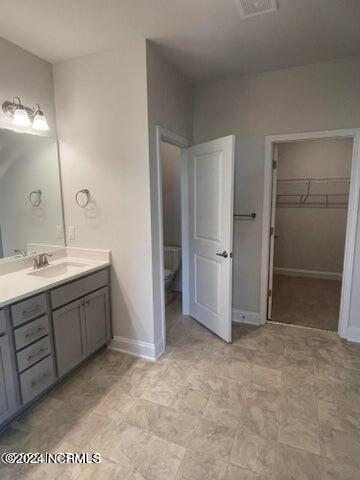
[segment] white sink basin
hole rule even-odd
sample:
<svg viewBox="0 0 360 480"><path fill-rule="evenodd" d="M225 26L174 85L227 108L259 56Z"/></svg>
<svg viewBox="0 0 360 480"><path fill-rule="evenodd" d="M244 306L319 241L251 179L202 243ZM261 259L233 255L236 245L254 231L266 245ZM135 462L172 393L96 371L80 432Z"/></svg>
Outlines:
<svg viewBox="0 0 360 480"><path fill-rule="evenodd" d="M28 275L36 276L44 278L54 278L64 276L62 275L75 274L80 271L85 267L87 267L87 264L80 263L66 262L48 266L28 273Z"/></svg>

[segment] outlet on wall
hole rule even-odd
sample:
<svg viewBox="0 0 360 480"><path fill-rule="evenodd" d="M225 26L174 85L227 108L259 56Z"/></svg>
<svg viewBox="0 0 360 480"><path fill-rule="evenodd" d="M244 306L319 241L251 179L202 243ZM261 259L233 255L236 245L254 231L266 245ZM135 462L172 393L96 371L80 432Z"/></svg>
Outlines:
<svg viewBox="0 0 360 480"><path fill-rule="evenodd" d="M69 226L68 229L68 236L69 240L74 240L75 238L75 227L73 226Z"/></svg>
<svg viewBox="0 0 360 480"><path fill-rule="evenodd" d="M63 229L62 225L57 225L56 228L57 238L59 239L63 239Z"/></svg>

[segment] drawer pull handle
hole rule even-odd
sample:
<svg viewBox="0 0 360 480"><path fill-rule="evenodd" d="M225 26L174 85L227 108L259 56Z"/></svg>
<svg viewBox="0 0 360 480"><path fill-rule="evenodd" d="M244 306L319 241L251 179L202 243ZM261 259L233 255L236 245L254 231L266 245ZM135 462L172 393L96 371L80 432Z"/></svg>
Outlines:
<svg viewBox="0 0 360 480"><path fill-rule="evenodd" d="M32 314L37 312L42 307L41 305L37 305L32 308L28 310L24 310L22 313L22 316L25 317Z"/></svg>
<svg viewBox="0 0 360 480"><path fill-rule="evenodd" d="M48 372L44 373L36 379L31 382L31 387L33 388L39 383L45 379L48 375Z"/></svg>
<svg viewBox="0 0 360 480"><path fill-rule="evenodd" d="M47 347L43 347L33 353L28 355L27 360L27 361L31 361L32 359L38 357L36 356L43 354L41 353L45 353L48 349Z"/></svg>
<svg viewBox="0 0 360 480"><path fill-rule="evenodd" d="M35 330L26 334L25 335L25 339L27 339L33 337L33 336L38 334L41 333L41 332L46 330L45 327L40 327Z"/></svg>

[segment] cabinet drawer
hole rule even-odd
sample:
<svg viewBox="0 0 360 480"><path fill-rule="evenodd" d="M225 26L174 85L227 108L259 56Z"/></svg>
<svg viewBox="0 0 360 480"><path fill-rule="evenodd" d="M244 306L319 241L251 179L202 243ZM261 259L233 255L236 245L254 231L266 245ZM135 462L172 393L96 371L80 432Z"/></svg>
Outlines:
<svg viewBox="0 0 360 480"><path fill-rule="evenodd" d="M50 337L48 336L44 338L22 350L22 351L17 353L17 357L18 365L19 372L21 372L40 360L50 354L52 350L51 347Z"/></svg>
<svg viewBox="0 0 360 480"><path fill-rule="evenodd" d="M34 297L25 300L16 304L11 307L11 311L13 323L13 326L17 326L23 323L32 319L40 316L46 313L47 309L46 298L45 294L41 294Z"/></svg>
<svg viewBox="0 0 360 480"><path fill-rule="evenodd" d="M49 325L48 316L46 315L29 323L24 326L19 328L14 331L16 350L18 350L34 342L49 333Z"/></svg>
<svg viewBox="0 0 360 480"><path fill-rule="evenodd" d="M30 401L38 395L54 382L55 376L54 378L53 361L52 356L49 356L19 375L20 381L23 405L27 404Z"/></svg>
<svg viewBox="0 0 360 480"><path fill-rule="evenodd" d="M0 310L0 335L6 331L6 319L5 312L4 310Z"/></svg>
<svg viewBox="0 0 360 480"><path fill-rule="evenodd" d="M72 282L51 291L51 304L53 309L57 308L63 305L86 295L91 292L107 285L108 283L108 270L106 269Z"/></svg>

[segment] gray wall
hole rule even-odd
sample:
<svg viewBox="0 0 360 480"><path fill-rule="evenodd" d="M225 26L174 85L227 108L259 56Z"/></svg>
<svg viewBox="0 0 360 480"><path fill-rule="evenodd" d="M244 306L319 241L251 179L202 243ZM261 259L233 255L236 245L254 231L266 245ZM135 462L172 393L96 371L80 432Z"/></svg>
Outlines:
<svg viewBox="0 0 360 480"><path fill-rule="evenodd" d="M236 163L235 212L244 213L253 211L257 213L255 222L235 221L234 244L234 308L257 312L260 308L260 287L263 185L264 177L264 141L266 135L345 128L360 127L360 56L341 60L281 70L198 85L195 92L194 119L194 141L199 142L230 134L236 134ZM359 238L355 271L356 277L354 287L360 292L360 251Z"/></svg>
<svg viewBox="0 0 360 480"><path fill-rule="evenodd" d="M347 219L347 207L339 208L334 207L324 208L309 206L300 208L283 206L276 209L276 234L274 264L275 268L281 268L323 272L342 273ZM278 179L325 178L350 177L353 148L353 139L331 139L285 143L278 145L278 166L277 173ZM348 185L344 183L336 185L330 183L327 188L329 192L337 192L342 185L347 191ZM292 191L298 193L305 190L306 184L301 189L301 183L292 183ZM319 184L312 187L319 192L327 191ZM318 201L324 202L326 197L318 197ZM282 192L289 193L289 187L287 186ZM279 194L282 188L280 183L278 190ZM293 200L297 201L301 198L296 196ZM313 201L315 197L310 197L309 201ZM346 196L339 199L344 201Z"/></svg>
<svg viewBox="0 0 360 480"><path fill-rule="evenodd" d="M153 269L154 307L155 329L155 338L160 342L161 332L161 312L162 306L158 300L160 296L160 288L159 279L163 273L159 271L161 247L159 249L159 224L157 196L157 181L158 171L156 163L156 126L159 125L191 141L192 137L193 117L193 90L192 85L180 72L161 57L151 43L147 42L146 56L147 60L147 83L148 105L149 134L150 178L151 185L152 241Z"/></svg>
<svg viewBox="0 0 360 480"><path fill-rule="evenodd" d="M120 46L114 50L98 53L59 63L54 66L55 91L66 225L76 226L75 240L67 242L69 246L110 249L112 257L112 303L114 336L122 338L150 343L154 343L154 331L151 252L150 197L146 76L146 40L134 35L124 35ZM75 192L85 187L89 188L93 201L88 209L79 209L74 200Z"/></svg>
<svg viewBox="0 0 360 480"><path fill-rule="evenodd" d="M6 100L12 100L14 96L19 96L25 105L31 107L38 103L46 115L50 129L42 135L56 137L55 107L54 100L52 70L51 65L47 62L15 45L1 38L0 39L0 57L2 66L0 80L0 93L1 103ZM6 127L14 129L11 120L1 113L0 118L0 127ZM31 128L27 128L16 127L18 131L34 132Z"/></svg>

